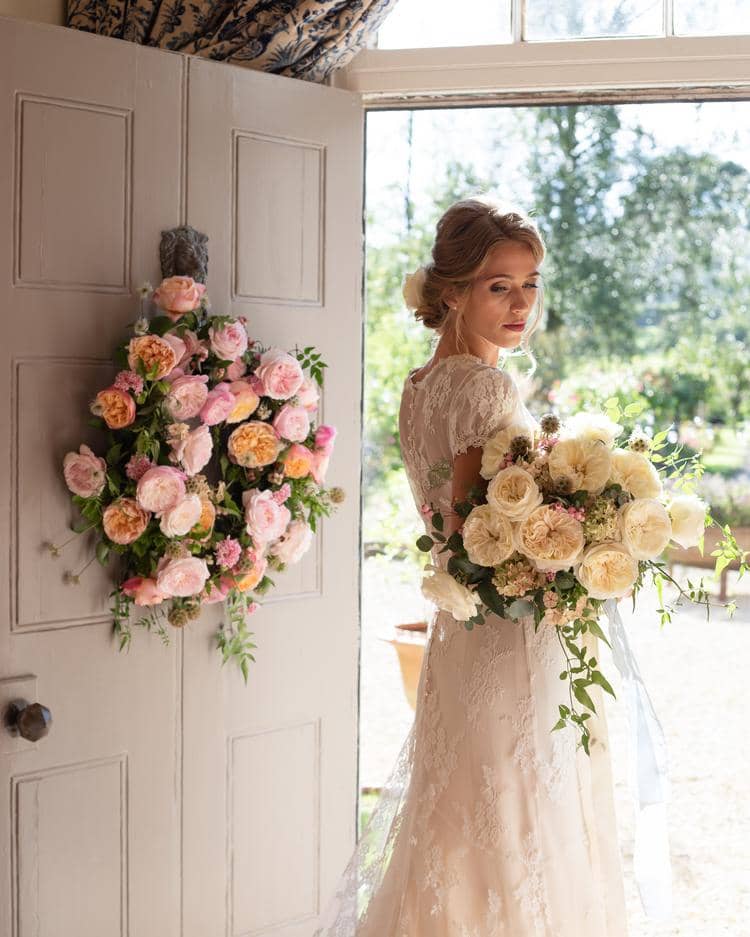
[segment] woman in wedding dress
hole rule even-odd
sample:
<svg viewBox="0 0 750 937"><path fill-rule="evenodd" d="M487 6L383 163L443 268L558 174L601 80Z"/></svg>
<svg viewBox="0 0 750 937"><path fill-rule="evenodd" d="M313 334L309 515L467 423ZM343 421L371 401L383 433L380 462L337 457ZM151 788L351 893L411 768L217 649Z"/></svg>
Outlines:
<svg viewBox="0 0 750 937"><path fill-rule="evenodd" d="M594 687L597 716L591 719L590 757L585 754L570 726L551 733L563 695L561 650L553 628L534 629L533 621L514 622L490 613L471 631L444 610L431 619L420 678L414 722L374 810L315 933L315 937L627 937L627 924L602 691ZM545 247L533 221L518 211L504 211L493 199L482 196L454 203L438 221L431 262L422 270L414 303L416 318L440 335L431 359L405 377L399 415L401 454L418 513L430 533L427 504L444 513L446 536L462 523L451 507L475 484L488 484L480 477L481 447L491 435L512 423L531 428L535 424L510 374L501 369L503 354L528 341L541 317L540 273ZM448 558L434 547L431 562L443 569ZM590 652L598 656L595 637L588 636Z"/></svg>

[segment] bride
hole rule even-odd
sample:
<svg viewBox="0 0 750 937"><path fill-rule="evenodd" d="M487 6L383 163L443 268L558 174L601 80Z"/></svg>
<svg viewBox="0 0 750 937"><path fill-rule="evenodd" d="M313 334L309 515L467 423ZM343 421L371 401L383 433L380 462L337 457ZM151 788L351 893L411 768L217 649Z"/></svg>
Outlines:
<svg viewBox="0 0 750 937"><path fill-rule="evenodd" d="M431 621L418 690L415 719L371 817L313 937L624 937L628 934L602 691L594 687L597 716L587 757L570 729L551 732L561 699L559 646L553 628L534 630L533 621L513 622L491 613L470 632L447 611L438 611ZM502 369L502 356L519 345L525 351L542 314L540 269L546 250L533 220L517 211L504 212L494 200L481 196L455 202L438 221L431 261L410 278L404 294L417 319L440 335L430 361L406 374L400 406L399 427L402 457L417 510L430 533L429 506L445 515L445 536L460 526L461 518L451 508L474 485L487 485L480 475L481 447L491 435L509 426L531 429L535 424L510 374ZM431 562L445 569L446 556L433 547ZM519 562L517 587L528 572ZM590 652L597 654L596 637L588 636Z"/></svg>

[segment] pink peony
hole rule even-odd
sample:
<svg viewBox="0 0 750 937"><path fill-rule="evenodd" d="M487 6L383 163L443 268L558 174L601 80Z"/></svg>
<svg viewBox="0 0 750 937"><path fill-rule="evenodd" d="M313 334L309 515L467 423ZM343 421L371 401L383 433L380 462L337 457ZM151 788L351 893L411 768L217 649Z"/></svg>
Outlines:
<svg viewBox="0 0 750 937"><path fill-rule="evenodd" d="M120 588L124 594L134 599L135 606L143 606L158 605L163 601L165 597L159 590L155 579L144 577L133 577L123 582Z"/></svg>
<svg viewBox="0 0 750 937"><path fill-rule="evenodd" d="M157 574L157 588L167 597L185 597L195 595L202 591L210 574L205 560L195 557L189 556L172 559L165 563Z"/></svg>
<svg viewBox="0 0 750 937"><path fill-rule="evenodd" d="M148 470L138 481L136 492L137 500L142 507L159 515L175 506L185 495L185 482L186 474L174 467L158 465Z"/></svg>
<svg viewBox="0 0 750 937"><path fill-rule="evenodd" d="M228 366L226 374L229 381L236 381L245 375L247 368L246 364L242 358L238 357Z"/></svg>
<svg viewBox="0 0 750 937"><path fill-rule="evenodd" d="M334 443L337 433L337 428L331 425L323 424L317 427L314 437L314 444L317 449L322 449L328 454L332 453Z"/></svg>
<svg viewBox="0 0 750 937"><path fill-rule="evenodd" d="M207 385L208 375L183 375L173 380L169 391L164 402L167 411L173 419L180 420L190 419L197 416L206 402L208 391Z"/></svg>
<svg viewBox="0 0 750 937"><path fill-rule="evenodd" d="M223 382L216 385L208 394L207 399L200 412L200 418L203 423L210 426L223 422L234 409L236 401L228 383Z"/></svg>
<svg viewBox="0 0 750 937"><path fill-rule="evenodd" d="M286 404L280 408L273 420L273 425L281 437L291 441L301 442L306 439L310 429L310 421L308 412L304 407Z"/></svg>
<svg viewBox="0 0 750 937"><path fill-rule="evenodd" d="M288 564L296 563L308 550L312 540L312 530L308 523L302 519L296 519L291 521L283 535L274 543L269 546L268 552L278 557L283 563Z"/></svg>
<svg viewBox="0 0 750 937"><path fill-rule="evenodd" d="M291 518L291 511L284 505L276 502L270 489L262 490L253 489L244 491L242 497L245 514L246 528L256 545L260 546L281 536L284 532Z"/></svg>
<svg viewBox="0 0 750 937"><path fill-rule="evenodd" d="M85 444L80 444L78 453L70 452L65 455L63 462L63 472L66 484L71 492L83 498L89 498L98 496L104 488L106 480L106 462L103 458L96 456L92 450Z"/></svg>
<svg viewBox="0 0 750 937"><path fill-rule="evenodd" d="M304 407L308 412L314 412L317 408L320 396L317 383L310 376L306 375L297 392L297 396L299 405Z"/></svg>
<svg viewBox="0 0 750 937"><path fill-rule="evenodd" d="M172 508L166 511L161 515L160 524L161 531L168 537L185 536L199 522L203 508L202 502L197 494L188 494Z"/></svg>
<svg viewBox="0 0 750 937"><path fill-rule="evenodd" d="M287 399L297 393L304 379L304 374L300 365L296 358L278 348L272 348L262 354L257 372L258 377L262 380L264 387L264 394L274 399Z"/></svg>
<svg viewBox="0 0 750 937"><path fill-rule="evenodd" d="M234 319L219 327L209 326L209 340L211 349L218 358L227 361L233 361L245 353L248 346L248 336L243 324Z"/></svg>
<svg viewBox="0 0 750 937"><path fill-rule="evenodd" d="M152 300L171 318L175 321L185 313L193 310L198 307L206 289L205 285L194 281L192 277L174 276L163 280L159 287L153 293Z"/></svg>

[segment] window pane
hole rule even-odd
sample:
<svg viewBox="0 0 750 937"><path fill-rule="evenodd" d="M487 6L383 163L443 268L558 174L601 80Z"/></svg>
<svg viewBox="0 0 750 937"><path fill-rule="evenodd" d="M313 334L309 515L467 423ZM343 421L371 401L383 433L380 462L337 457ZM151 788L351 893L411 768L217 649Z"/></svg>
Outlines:
<svg viewBox="0 0 750 937"><path fill-rule="evenodd" d="M460 17L456 15L456 0L397 0L392 12L388 14L377 34L377 48L422 48L444 46L462 46L511 42L510 17L510 0L462 0L460 7Z"/></svg>
<svg viewBox="0 0 750 937"><path fill-rule="evenodd" d="M526 0L526 26L524 38L532 40L547 40L625 36L630 37L663 35L663 0L588 0L584 4L578 0Z"/></svg>
<svg viewBox="0 0 750 937"><path fill-rule="evenodd" d="M743 34L750 34L750 0L724 0L720 3L702 5L696 0L674 0L674 29L676 35Z"/></svg>

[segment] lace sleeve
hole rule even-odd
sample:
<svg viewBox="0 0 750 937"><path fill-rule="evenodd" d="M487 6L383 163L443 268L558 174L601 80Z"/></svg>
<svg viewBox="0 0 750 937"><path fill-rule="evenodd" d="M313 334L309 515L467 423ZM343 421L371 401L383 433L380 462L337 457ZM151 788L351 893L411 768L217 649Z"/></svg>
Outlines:
<svg viewBox="0 0 750 937"><path fill-rule="evenodd" d="M471 372L457 390L448 406L448 437L451 454L455 456L466 451L469 447L484 445L487 439L510 423L520 401L517 387L510 375L491 366L485 366Z"/></svg>

